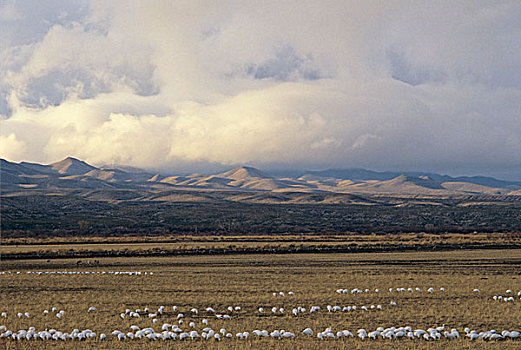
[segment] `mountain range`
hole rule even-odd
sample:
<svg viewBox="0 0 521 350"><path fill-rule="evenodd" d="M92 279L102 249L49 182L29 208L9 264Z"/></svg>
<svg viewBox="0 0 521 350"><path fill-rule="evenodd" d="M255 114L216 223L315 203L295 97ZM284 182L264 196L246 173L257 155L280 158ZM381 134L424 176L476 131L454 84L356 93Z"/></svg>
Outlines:
<svg viewBox="0 0 521 350"><path fill-rule="evenodd" d="M521 196L521 182L499 180L491 177L474 176L454 177L432 173L410 172L379 172L362 169L334 169L319 171L306 171L294 177L277 177L251 167L239 167L221 173L208 175L196 174L180 176L156 174L136 168L121 166L106 166L96 167L74 157L68 157L58 162L47 165L27 162L15 163L2 159L0 166L2 194L33 190L64 190L68 189L101 190L125 190L146 191L149 199L152 192L154 200L173 200L187 198L174 191L183 190L196 191L236 191L238 196L253 196L257 193L270 193L276 198L276 193L355 194L365 194L443 196L460 195Z"/></svg>

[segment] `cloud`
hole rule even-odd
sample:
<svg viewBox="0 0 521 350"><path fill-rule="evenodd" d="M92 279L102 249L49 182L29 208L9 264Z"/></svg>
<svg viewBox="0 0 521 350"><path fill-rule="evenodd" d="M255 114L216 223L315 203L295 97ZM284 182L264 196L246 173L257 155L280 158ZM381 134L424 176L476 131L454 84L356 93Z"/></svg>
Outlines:
<svg viewBox="0 0 521 350"><path fill-rule="evenodd" d="M10 159L17 159L24 154L25 150L25 145L23 141L18 140L15 134L12 133L6 136L0 134L0 153L3 158Z"/></svg>
<svg viewBox="0 0 521 350"><path fill-rule="evenodd" d="M21 12L17 10L13 3L7 3L0 7L0 21L8 22L17 21L23 19L23 16Z"/></svg>
<svg viewBox="0 0 521 350"><path fill-rule="evenodd" d="M195 166L204 168L244 163L269 167L321 168L362 166L377 169L419 169L454 172L474 171L487 173L521 167L521 68L521 33L516 29L521 15L519 2L483 3L461 1L456 4L401 2L387 3L303 3L262 1L248 6L240 1L217 5L197 2L181 4L158 1L91 2L63 3L51 10L18 8L16 2L8 9L25 15L14 19L23 24L43 10L49 24L28 27L34 38L31 42L25 32L9 33L9 45L0 48L0 99L2 154L17 160L53 161L70 154L98 164L114 161L137 166L175 170Z"/></svg>

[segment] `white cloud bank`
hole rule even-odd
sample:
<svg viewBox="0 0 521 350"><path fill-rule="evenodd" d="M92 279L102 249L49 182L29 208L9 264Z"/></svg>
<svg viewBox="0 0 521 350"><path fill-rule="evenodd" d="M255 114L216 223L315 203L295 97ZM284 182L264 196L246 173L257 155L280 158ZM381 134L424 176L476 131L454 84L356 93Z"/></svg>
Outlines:
<svg viewBox="0 0 521 350"><path fill-rule="evenodd" d="M0 11L0 156L12 160L53 161L72 155L96 164L116 162L142 167L175 170L246 164L275 168L369 167L375 169L408 169L457 172L478 172L512 178L521 177L521 7L520 1L484 2L469 1L424 3L415 1L371 2L280 2L276 1L236 2L104 1L55 2L53 7L39 7L35 1L4 2Z"/></svg>

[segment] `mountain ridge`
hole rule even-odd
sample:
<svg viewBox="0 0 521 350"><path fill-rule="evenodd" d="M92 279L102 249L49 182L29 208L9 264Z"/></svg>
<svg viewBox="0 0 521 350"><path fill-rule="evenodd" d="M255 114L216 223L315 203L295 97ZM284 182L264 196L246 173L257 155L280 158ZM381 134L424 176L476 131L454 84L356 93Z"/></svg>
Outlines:
<svg viewBox="0 0 521 350"><path fill-rule="evenodd" d="M46 165L26 162L14 163L3 159L0 164L2 187L2 192L33 189L66 188L108 188L134 190L149 190L162 191L174 188L202 190L234 190L259 192L369 193L427 195L476 194L520 196L521 191L521 182L508 181L482 176L468 176L456 177L424 172L380 172L358 168L350 169L331 169L319 171L308 171L298 178L284 177L276 177L250 166L240 166L220 173L207 175L195 174L184 176L167 176L133 167L127 167L128 171L123 170L125 166L110 168L93 166L84 161L72 157L68 157L60 161Z"/></svg>

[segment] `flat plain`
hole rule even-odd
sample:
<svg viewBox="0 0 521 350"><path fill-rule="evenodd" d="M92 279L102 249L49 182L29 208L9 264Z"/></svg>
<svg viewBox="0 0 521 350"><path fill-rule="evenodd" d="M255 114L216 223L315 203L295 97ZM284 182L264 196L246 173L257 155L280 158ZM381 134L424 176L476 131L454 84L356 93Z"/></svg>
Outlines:
<svg viewBox="0 0 521 350"><path fill-rule="evenodd" d="M0 310L8 316L0 319L0 324L11 330L27 329L32 326L38 331L54 329L64 332L89 329L97 333L98 337L84 341L17 341L0 339L0 348L121 348L273 348L277 349L328 348L349 349L384 348L473 349L477 348L512 349L521 347L520 340L484 341L466 339L464 329L501 332L521 329L521 301L517 295L521 288L521 250L470 250L439 252L350 253L344 254L267 254L110 258L101 258L96 265L78 265L75 259L0 261L0 270ZM121 340L111 334L115 329L127 333L133 324L143 329L151 326L158 333L165 323L176 324L186 332L195 330L202 335L202 328L209 327L218 332L222 328L233 335L232 339L191 340L153 341L147 339ZM444 326L449 331L455 327L461 335L460 339L429 341L422 339L360 340L356 330L411 326L413 330ZM294 339L261 338L251 333L255 330L283 330L296 334ZM330 326L333 332L348 330L354 334L352 338L321 340L316 335ZM356 305L357 311L328 311L327 305L344 307ZM120 315L127 310L141 309L140 318ZM38 274L29 272L71 271L78 274ZM514 296L511 302L494 301L493 296ZM141 271L140 275L108 274L115 271ZM236 332L250 332L249 339L236 339ZM307 327L313 330L313 337L300 334ZM163 313L148 318L148 313L156 313L160 306L164 306ZM64 315L59 319L51 309L64 310ZM228 314L231 319L218 319L215 314ZM306 312L291 313L297 307L306 307ZM178 313L184 313L183 324L178 323ZM320 310L310 313L312 306L320 306ZM107 339L99 340L100 333L106 333ZM346 289L349 293L337 293L338 289ZM87 312L89 307L95 307L97 311ZM364 293L350 293L355 288ZM17 317L18 312L31 316ZM190 312L194 307L198 310L197 314ZM216 312L205 311L209 307Z"/></svg>

